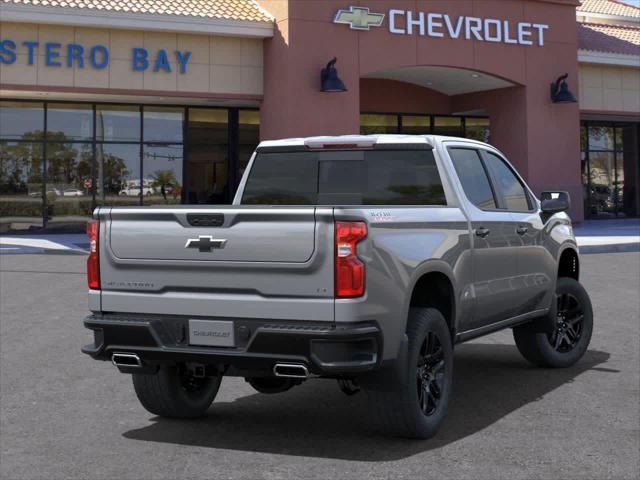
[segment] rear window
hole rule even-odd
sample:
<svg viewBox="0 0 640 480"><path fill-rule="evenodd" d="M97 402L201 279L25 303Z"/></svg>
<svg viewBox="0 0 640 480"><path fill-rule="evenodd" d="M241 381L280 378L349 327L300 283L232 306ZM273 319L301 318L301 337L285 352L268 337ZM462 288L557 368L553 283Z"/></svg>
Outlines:
<svg viewBox="0 0 640 480"><path fill-rule="evenodd" d="M242 199L242 204L267 205L447 205L442 184L436 165L433 152L424 150L408 151L374 151L332 151L276 153L259 153L256 157L247 181Z"/></svg>

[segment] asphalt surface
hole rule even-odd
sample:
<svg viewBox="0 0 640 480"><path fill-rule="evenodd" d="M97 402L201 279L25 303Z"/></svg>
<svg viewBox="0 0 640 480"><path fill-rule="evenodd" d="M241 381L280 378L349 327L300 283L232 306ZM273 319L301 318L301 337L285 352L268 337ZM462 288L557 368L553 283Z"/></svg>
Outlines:
<svg viewBox="0 0 640 480"><path fill-rule="evenodd" d="M119 374L110 363L92 361L78 350L92 339L80 322L86 312L84 257L64 255L0 255L0 478L92 479L177 478L327 478L582 479L637 479L640 475L640 298L640 253L583 255L582 277L594 303L596 322L591 348L579 364L566 370L548 370L531 367L519 356L507 331L456 348L454 398L447 421L435 440L411 441L382 436L369 429L364 395L345 397L333 381L312 380L288 392L270 396L258 394L242 379L224 378L220 394L204 420L172 421L153 417L138 404L128 375Z"/></svg>

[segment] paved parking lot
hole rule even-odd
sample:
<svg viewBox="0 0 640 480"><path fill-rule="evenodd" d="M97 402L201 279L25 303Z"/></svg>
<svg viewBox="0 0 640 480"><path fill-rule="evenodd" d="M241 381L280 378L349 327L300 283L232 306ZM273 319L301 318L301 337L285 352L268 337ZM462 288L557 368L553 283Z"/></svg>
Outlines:
<svg viewBox="0 0 640 480"><path fill-rule="evenodd" d="M172 421L152 417L137 403L129 376L119 374L111 364L92 361L78 351L91 337L80 323L87 310L83 255L0 255L0 478L88 479L93 478L348 478L599 479L603 478L636 479L640 474L640 299L640 253L591 254L583 257L583 279L595 306L596 324L591 348L581 363L567 370L544 370L527 365L515 349L509 332L502 332L456 349L454 399L447 422L436 440L410 441L379 436L368 427L363 396L345 397L332 381L314 380L283 394L271 396L257 394L243 379L224 379L220 394L204 420Z"/></svg>

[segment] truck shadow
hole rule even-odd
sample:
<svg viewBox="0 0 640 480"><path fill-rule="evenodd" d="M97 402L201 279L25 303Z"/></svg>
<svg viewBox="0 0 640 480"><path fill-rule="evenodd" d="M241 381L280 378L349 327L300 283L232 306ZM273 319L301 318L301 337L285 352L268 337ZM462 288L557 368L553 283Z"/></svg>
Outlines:
<svg viewBox="0 0 640 480"><path fill-rule="evenodd" d="M426 451L439 448L480 431L520 408L539 399L559 387L567 384L586 371L593 370L607 374L617 371L598 367L607 361L610 355L604 352L590 350L578 364L568 369L557 370L536 368L527 364L514 346L490 344L467 344L456 348L453 398L446 421L437 437L431 440L421 441L388 437L373 430L368 423L366 413L366 394L347 397L339 391L335 381L322 380L310 381L283 394L273 395L256 394L243 397L231 402L215 402L205 418L189 421L165 419L154 416L150 425L123 433L128 439L242 451L374 462L399 460Z"/></svg>

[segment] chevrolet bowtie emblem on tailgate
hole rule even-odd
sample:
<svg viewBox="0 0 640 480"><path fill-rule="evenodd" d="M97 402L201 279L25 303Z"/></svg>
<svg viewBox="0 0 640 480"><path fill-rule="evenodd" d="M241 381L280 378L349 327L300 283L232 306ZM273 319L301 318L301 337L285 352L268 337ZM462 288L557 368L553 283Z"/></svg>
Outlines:
<svg viewBox="0 0 640 480"><path fill-rule="evenodd" d="M201 235L196 239L188 239L185 245L185 248L198 248L200 252L211 252L213 248L220 249L225 247L227 240L225 239L215 239L211 236Z"/></svg>
<svg viewBox="0 0 640 480"><path fill-rule="evenodd" d="M334 19L334 23L343 24L348 24L351 29L369 31L371 26L377 27L381 26L385 18L385 14L375 13L370 13L369 8L363 7L356 7L352 6L347 10L339 10Z"/></svg>

